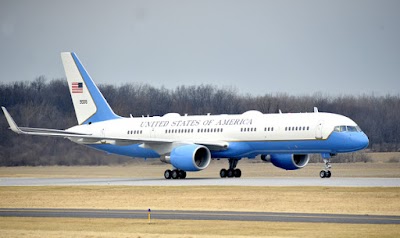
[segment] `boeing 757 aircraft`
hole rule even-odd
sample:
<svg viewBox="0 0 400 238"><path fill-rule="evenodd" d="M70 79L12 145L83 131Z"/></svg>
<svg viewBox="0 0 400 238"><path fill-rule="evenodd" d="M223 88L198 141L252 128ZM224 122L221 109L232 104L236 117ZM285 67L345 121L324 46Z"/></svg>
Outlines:
<svg viewBox="0 0 400 238"><path fill-rule="evenodd" d="M354 121L342 115L320 112L315 108L313 113L288 113L266 114L254 110L234 115L186 115L182 116L176 113L169 113L163 116L131 118L124 118L115 114L79 60L76 54L71 52L62 52L61 56L68 82L70 92L77 119L78 125L65 130L19 127L5 108L2 108L11 130L19 134L61 137L66 138L76 143L81 144L110 153L132 157L151 158L159 158L164 162L171 164L173 169L164 171L164 178L169 179L186 178L186 171L199 171L207 168L212 159L227 159L230 167L220 170L220 177L241 177L241 170L236 168L239 161L243 158L253 159L257 156L269 156L273 165L286 170L294 170L302 168L308 164L310 154L321 154L326 166L320 173L321 178L331 178L330 163L330 158L338 153L354 152L366 148L369 142L368 137L361 130Z"/></svg>

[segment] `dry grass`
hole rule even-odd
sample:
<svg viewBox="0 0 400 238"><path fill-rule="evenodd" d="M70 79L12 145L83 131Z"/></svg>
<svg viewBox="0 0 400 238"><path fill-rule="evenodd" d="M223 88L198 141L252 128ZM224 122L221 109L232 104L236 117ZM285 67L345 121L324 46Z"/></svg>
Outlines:
<svg viewBox="0 0 400 238"><path fill-rule="evenodd" d="M367 154L372 157L373 162L380 163L388 163L390 159L395 158L400 158L400 152L371 152Z"/></svg>
<svg viewBox="0 0 400 238"><path fill-rule="evenodd" d="M240 238L247 237L307 237L311 238L316 237L399 237L400 230L398 225L376 225L354 224L322 224L313 225L309 223L290 223L256 222L220 221L193 221L171 220L155 220L149 225L146 220L132 219L86 219L64 218L3 218L0 218L0 237L57 237L61 238L72 237L132 237L136 238L141 237L163 237L167 238L184 237L207 237L205 238L232 237Z"/></svg>
<svg viewBox="0 0 400 238"><path fill-rule="evenodd" d="M0 187L0 207L5 208L91 208L114 209L141 209L146 210L150 208L154 210L208 210L282 212L327 213L350 214L369 214L400 215L400 188L348 188L314 187L224 187L213 186L179 187L142 187L120 186L74 186L70 187L60 186L41 186L39 187Z"/></svg>

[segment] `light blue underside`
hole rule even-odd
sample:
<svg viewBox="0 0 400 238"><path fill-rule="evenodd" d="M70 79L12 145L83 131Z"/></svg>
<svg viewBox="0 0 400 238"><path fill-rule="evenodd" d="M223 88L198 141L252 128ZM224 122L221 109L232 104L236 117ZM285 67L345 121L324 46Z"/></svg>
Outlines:
<svg viewBox="0 0 400 238"><path fill-rule="evenodd" d="M358 151L367 147L368 145L368 137L362 132L333 132L327 140L309 140L287 141L247 142L230 142L228 150L222 151L211 151L212 157L215 158L236 158L240 159L245 157L249 158L253 158L258 155L263 154L275 154L280 153L301 154L324 153L341 153ZM124 146L102 144L100 145L88 145L91 147L110 153L133 157L148 158L160 158L159 154L152 150L139 147L139 144Z"/></svg>

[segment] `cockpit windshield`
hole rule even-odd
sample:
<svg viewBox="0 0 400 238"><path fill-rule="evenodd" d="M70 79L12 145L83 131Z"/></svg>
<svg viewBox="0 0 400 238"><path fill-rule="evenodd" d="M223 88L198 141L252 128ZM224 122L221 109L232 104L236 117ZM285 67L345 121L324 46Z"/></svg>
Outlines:
<svg viewBox="0 0 400 238"><path fill-rule="evenodd" d="M359 126L347 126L344 125L340 126L335 126L334 129L335 132L362 132L362 131Z"/></svg>

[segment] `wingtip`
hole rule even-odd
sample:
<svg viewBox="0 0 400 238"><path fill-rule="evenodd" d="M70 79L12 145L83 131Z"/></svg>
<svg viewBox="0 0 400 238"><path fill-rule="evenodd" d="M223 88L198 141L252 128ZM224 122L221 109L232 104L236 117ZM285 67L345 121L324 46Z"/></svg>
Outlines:
<svg viewBox="0 0 400 238"><path fill-rule="evenodd" d="M2 106L1 108L2 108L4 114L9 125L11 130L19 134L21 133L21 131L9 113L6 108Z"/></svg>

